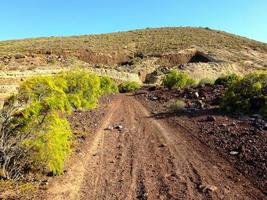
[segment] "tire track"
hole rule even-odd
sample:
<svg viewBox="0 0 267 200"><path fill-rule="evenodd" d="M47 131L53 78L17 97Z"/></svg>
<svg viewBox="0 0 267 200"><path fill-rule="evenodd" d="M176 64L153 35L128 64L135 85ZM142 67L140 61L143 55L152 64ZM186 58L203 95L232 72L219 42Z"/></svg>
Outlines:
<svg viewBox="0 0 267 200"><path fill-rule="evenodd" d="M88 149L86 158L82 157L83 162L82 169L82 175L78 175L79 181L72 179L67 182L67 187L75 187L75 190L70 189L69 194L64 196L67 199L102 200L102 199L117 200L125 199L133 200L137 199L146 200L169 200L192 199L196 200L201 199L242 199L246 200L255 199L264 199L265 196L246 179L241 175L238 182L232 179L232 174L236 173L235 169L215 152L211 151L204 145L195 138L191 137L189 132L179 127L174 128L167 125L166 121L152 118L146 108L132 96L119 95L116 102L112 107L106 118L91 147ZM122 125L123 129L104 130L107 126L117 124ZM213 191L209 188L215 188Z"/></svg>

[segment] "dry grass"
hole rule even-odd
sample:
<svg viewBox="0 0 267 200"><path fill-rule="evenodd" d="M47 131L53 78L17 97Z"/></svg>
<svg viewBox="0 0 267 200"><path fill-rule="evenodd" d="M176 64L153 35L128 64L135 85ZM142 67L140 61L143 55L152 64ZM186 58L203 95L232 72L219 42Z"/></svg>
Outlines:
<svg viewBox="0 0 267 200"><path fill-rule="evenodd" d="M15 199L28 200L33 199L34 196L38 188L38 184L36 183L17 182L13 181L6 181L0 180L0 199Z"/></svg>
<svg viewBox="0 0 267 200"><path fill-rule="evenodd" d="M0 56L20 54L21 55L28 53L45 53L50 52L55 53L84 51L91 52L100 52L104 53L119 52L124 52L128 53L133 52L141 52L145 54L154 54L179 51L181 49L190 47L194 45L212 51L212 49L228 49L229 52L247 48L267 53L267 45L256 41L223 32L202 28L188 28L170 28L148 29L97 35L90 35L67 37L56 37L42 38L18 40L0 42Z"/></svg>

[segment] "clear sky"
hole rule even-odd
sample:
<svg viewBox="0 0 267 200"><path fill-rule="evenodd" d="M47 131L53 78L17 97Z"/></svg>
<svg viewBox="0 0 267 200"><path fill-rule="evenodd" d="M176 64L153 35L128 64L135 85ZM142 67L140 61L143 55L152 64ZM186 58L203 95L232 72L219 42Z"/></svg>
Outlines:
<svg viewBox="0 0 267 200"><path fill-rule="evenodd" d="M241 35L267 43L267 0L93 0L1 0L0 5L0 40L36 37L45 36L62 36L113 32L151 27L182 26L208 27Z"/></svg>

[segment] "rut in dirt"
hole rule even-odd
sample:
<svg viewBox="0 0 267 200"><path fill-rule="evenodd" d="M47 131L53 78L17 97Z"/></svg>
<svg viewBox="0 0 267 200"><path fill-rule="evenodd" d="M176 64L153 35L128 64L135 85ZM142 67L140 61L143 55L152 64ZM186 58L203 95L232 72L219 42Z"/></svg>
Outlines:
<svg viewBox="0 0 267 200"><path fill-rule="evenodd" d="M190 133L187 133L183 130L170 128L164 121L154 119L142 104L136 100L133 96L128 96L120 95L117 100L117 106L111 111L112 113L108 122L109 126L121 126L118 128L101 130L102 139L99 143L94 157L91 158L87 166L88 172L85 176L84 180L80 193L81 199L172 199L264 199L265 196L246 179L216 153L212 151L195 139L190 137Z"/></svg>

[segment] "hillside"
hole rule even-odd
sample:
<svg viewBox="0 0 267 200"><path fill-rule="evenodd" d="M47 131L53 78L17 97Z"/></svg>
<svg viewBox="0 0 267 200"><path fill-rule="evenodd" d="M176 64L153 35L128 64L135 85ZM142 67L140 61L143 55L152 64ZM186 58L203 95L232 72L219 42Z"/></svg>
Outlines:
<svg viewBox="0 0 267 200"><path fill-rule="evenodd" d="M200 80L204 78L208 78L213 79L223 74L236 73L243 74L256 69L266 69L267 63L267 44L262 43L242 37L219 31L212 30L207 28L168 28L148 29L97 35L90 35L67 37L55 37L4 41L0 42L0 65L1 71L0 78L1 86L0 90L1 96L7 96L10 91L14 91L20 81L28 77L38 74L52 74L62 70L68 69L79 66L85 67L98 73L106 75L123 80L128 79L151 83L159 83L160 77L164 71L174 67L178 67L182 64L183 69L196 79Z"/></svg>
<svg viewBox="0 0 267 200"><path fill-rule="evenodd" d="M166 199L215 199L228 199L261 200L266 199L267 189L267 45L250 39L206 28L159 28L98 35L40 38L0 42L0 99L2 103L0 115L0 199L64 199L68 200L85 199L139 199L143 200ZM257 70L266 71L256 73Z"/></svg>
<svg viewBox="0 0 267 200"><path fill-rule="evenodd" d="M149 29L115 33L98 35L91 35L68 37L55 37L31 39L7 41L0 42L0 57L22 54L25 56L32 54L42 55L43 54L53 54L69 56L75 56L91 63L104 63L102 64L118 63L138 53L141 53L145 55L153 55L176 52L194 46L201 48L207 52L213 54L224 60L233 61L241 61L250 60L260 62L256 60L256 54L263 54L267 52L267 45L263 43L257 42L249 39L218 31L202 28L161 28L157 29Z"/></svg>

